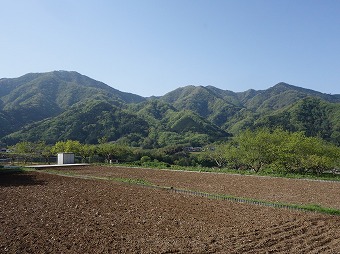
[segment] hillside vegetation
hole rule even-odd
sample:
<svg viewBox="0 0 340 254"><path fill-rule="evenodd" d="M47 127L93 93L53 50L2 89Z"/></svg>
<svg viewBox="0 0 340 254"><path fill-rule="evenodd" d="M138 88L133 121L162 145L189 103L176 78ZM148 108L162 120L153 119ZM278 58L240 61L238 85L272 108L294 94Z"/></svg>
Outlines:
<svg viewBox="0 0 340 254"><path fill-rule="evenodd" d="M75 72L55 71L46 73L31 73L15 79L0 79L0 139L2 146L11 145L23 141L37 142L42 141L50 144L71 139L90 144L95 144L101 139L123 143L130 146L146 148L156 148L172 146L202 146L218 141L222 142L247 129L254 130L265 127L271 129L279 128L293 132L303 131L307 137L318 137L340 146L340 95L331 95L282 83L277 84L266 90L251 90L237 93L210 86L188 86L177 89L159 97L146 98L136 95L119 91L105 84Z"/></svg>

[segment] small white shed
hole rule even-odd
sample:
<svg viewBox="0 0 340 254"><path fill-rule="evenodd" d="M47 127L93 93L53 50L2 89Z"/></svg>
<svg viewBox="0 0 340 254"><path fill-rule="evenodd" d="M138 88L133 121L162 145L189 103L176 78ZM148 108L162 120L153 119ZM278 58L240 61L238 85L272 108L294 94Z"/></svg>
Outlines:
<svg viewBox="0 0 340 254"><path fill-rule="evenodd" d="M75 158L74 153L58 153L58 165L70 164L74 164L75 160Z"/></svg>

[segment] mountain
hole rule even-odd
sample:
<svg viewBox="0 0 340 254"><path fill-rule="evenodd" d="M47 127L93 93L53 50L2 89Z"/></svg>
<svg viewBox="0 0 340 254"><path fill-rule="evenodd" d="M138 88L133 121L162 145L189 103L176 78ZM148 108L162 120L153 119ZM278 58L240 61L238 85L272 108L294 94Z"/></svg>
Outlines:
<svg viewBox="0 0 340 254"><path fill-rule="evenodd" d="M47 119L27 125L17 132L12 133L5 138L6 143L15 143L21 140L34 140L37 136L39 140L43 140L49 143L54 143L59 140L68 140L66 139L78 140L84 143L97 143L99 138L105 137L110 141L118 139L123 136L135 133L143 137L147 137L149 124L137 115L125 110L121 107L107 101L101 100L90 100L74 105L68 110L55 117Z"/></svg>
<svg viewBox="0 0 340 254"><path fill-rule="evenodd" d="M276 111L287 108L301 100L308 97L315 97L330 103L340 103L340 95L331 95L325 94L315 91L294 86L281 82L266 90L261 91L251 90L243 92L235 93L231 91L223 90L210 86L205 87L199 86L190 86L179 88L161 97L160 100L173 104L177 109L188 109L207 119L224 129L233 132L235 125L239 126L242 121L249 128L249 121L252 122L262 115L270 114Z"/></svg>
<svg viewBox="0 0 340 254"><path fill-rule="evenodd" d="M126 103L137 103L145 100L145 98L134 94L121 92L105 84L73 71L52 71L54 72L40 73L30 73L18 78L8 79L0 79L0 96L2 103L6 104L6 108L14 107L25 104L32 104L31 101L35 98L39 98L43 96L45 101L53 105L59 109L64 109L78 102L93 96L105 96L117 99Z"/></svg>
<svg viewBox="0 0 340 254"><path fill-rule="evenodd" d="M146 100L143 97L136 95L119 91L101 82L92 79L76 72L58 71L44 73L30 73L18 78L10 79L0 79L0 117L5 114L7 124L3 124L0 134L3 135L9 133L7 126L11 126L10 131L13 132L28 124L45 119L56 116L68 109L75 104L94 99L99 99L115 101L117 103L136 103Z"/></svg>
<svg viewBox="0 0 340 254"><path fill-rule="evenodd" d="M15 79L0 79L0 141L6 144L12 144L24 140L34 141L44 140L48 143L54 143L60 140L75 139L85 143L96 143L98 139L104 137L109 141L123 142L135 146L147 148L161 147L169 145L198 146L225 139L242 130L263 127L274 128L278 127L292 131L302 131L311 136L319 136L340 145L340 95L325 94L312 90L294 86L281 82L266 90L256 90L250 89L244 92L235 92L224 90L211 86L191 86L181 87L162 96L146 98L129 93L125 93L76 72L55 71L46 73L31 73Z"/></svg>
<svg viewBox="0 0 340 254"><path fill-rule="evenodd" d="M197 113L203 117L207 117L216 111L216 105L221 104L225 105L226 104L235 107L240 107L241 103L237 97L237 94L230 91L226 91L210 86L206 87L200 86L186 86L188 87L179 88L167 94L159 99L168 103L172 103L176 108L181 109L186 109L191 110Z"/></svg>
<svg viewBox="0 0 340 254"><path fill-rule="evenodd" d="M315 91L308 89L298 87L281 82L270 88L266 90L259 92L253 97L245 101L244 105L249 109L262 112L267 111L280 109L288 106L296 102L301 99L308 97L315 97L329 102L340 103L340 95L333 95L325 94Z"/></svg>

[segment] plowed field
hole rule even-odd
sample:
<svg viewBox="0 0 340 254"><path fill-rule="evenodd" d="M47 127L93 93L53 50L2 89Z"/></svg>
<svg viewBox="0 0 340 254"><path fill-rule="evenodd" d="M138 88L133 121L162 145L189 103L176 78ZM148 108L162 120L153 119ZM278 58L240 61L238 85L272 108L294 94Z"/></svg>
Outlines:
<svg viewBox="0 0 340 254"><path fill-rule="evenodd" d="M213 193L226 194L241 197L245 197L258 199L275 202L284 202L298 204L317 204L338 209L340 209L340 182L277 178L269 177L251 176L195 172L151 169L115 167L77 167L59 170L62 172L71 172L77 174L93 176L119 177L123 178L142 179L156 185L188 189Z"/></svg>
<svg viewBox="0 0 340 254"><path fill-rule="evenodd" d="M340 253L340 217L320 214L257 206L184 195L156 189L111 181L76 178L52 175L41 172L0 174L0 253ZM305 203L311 201L333 207L339 207L339 198L334 193L339 193L339 183L321 182L267 178L140 169L85 167L66 170L76 174L119 177L144 179L154 184L248 197L252 195L263 199L280 199ZM298 190L293 199L289 199L288 194ZM306 197L317 192L324 193L313 197ZM315 186L326 189L314 190ZM329 199L326 195L335 195Z"/></svg>

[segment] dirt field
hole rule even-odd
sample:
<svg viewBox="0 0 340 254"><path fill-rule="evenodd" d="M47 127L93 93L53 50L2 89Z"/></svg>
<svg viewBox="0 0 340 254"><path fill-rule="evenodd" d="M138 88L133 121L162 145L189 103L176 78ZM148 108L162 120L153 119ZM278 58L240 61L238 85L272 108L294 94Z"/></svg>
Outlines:
<svg viewBox="0 0 340 254"><path fill-rule="evenodd" d="M61 169L61 170L84 175L107 176L137 179L143 179L154 184L162 186L168 186L212 193L225 194L240 197L245 197L259 199L267 201L292 203L297 204L317 204L338 209L340 209L340 182L315 181L296 179L290 179L266 177L208 173L162 170L134 168L112 167L78 167L74 168Z"/></svg>
<svg viewBox="0 0 340 254"><path fill-rule="evenodd" d="M340 253L340 217L270 208L175 194L170 192L110 181L81 179L31 172L29 173L0 174L0 253ZM106 168L91 168L73 169L82 173L103 175L112 174L118 177L142 178L156 184L179 187L187 186L191 189L219 190L227 187L213 187L220 184L218 175L149 170ZM237 195L247 197L247 195L260 189L256 184L248 185L252 181L259 181L265 178L249 178L240 176L240 189ZM267 198L272 197L276 189L278 197L284 196L282 186L276 183L276 188L265 187L270 194ZM197 177L202 180L196 185L190 185ZM338 208L338 199L333 203L329 200L330 205ZM233 183L237 184L236 176L231 176ZM237 188L231 187L226 191L232 190ZM165 178L158 176L165 173ZM137 175L136 170L143 175ZM312 182L312 186L319 182ZM248 187L242 189L243 184Z"/></svg>

